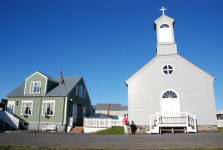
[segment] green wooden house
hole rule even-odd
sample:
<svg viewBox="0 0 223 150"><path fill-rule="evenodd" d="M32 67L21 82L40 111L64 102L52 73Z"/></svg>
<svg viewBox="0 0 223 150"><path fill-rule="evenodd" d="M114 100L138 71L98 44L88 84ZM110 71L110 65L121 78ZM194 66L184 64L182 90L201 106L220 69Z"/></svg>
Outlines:
<svg viewBox="0 0 223 150"><path fill-rule="evenodd" d="M25 121L28 125L28 130L39 130L43 129L47 125L56 125L57 131L65 131L68 125L83 125L83 117L86 117L90 115L91 102L88 93L87 89L84 82L83 77L79 76L74 77L64 78L64 85L60 83L61 78L54 78L42 73L37 71L25 79L25 82L18 87L12 91L7 95L8 103L8 107L14 115L20 119Z"/></svg>

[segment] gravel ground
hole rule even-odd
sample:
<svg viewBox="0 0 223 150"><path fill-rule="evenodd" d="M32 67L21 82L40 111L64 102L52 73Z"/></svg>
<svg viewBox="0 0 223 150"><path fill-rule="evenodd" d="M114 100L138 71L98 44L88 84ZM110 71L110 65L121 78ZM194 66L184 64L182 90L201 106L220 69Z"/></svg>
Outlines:
<svg viewBox="0 0 223 150"><path fill-rule="evenodd" d="M56 133L44 133L18 132L16 133L0 133L0 145L12 145L27 146L50 147L78 148L100 148L123 149L158 149L179 148L223 148L223 132L209 133L185 134L173 134L151 135L104 135L82 134Z"/></svg>

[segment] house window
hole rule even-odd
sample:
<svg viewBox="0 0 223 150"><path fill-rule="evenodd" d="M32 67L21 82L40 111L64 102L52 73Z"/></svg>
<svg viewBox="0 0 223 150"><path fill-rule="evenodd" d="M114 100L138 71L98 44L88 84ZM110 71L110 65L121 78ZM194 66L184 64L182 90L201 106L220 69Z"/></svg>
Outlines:
<svg viewBox="0 0 223 150"><path fill-rule="evenodd" d="M7 106L7 110L12 113L14 113L15 105L15 101L8 101Z"/></svg>
<svg viewBox="0 0 223 150"><path fill-rule="evenodd" d="M163 94L162 98L177 98L177 96L175 92L171 91L167 91Z"/></svg>
<svg viewBox="0 0 223 150"><path fill-rule="evenodd" d="M79 86L77 85L76 87L75 96L78 96L79 92Z"/></svg>
<svg viewBox="0 0 223 150"><path fill-rule="evenodd" d="M79 87L79 97L83 98L83 92L84 88L81 84Z"/></svg>
<svg viewBox="0 0 223 150"><path fill-rule="evenodd" d="M168 75L172 73L173 73L173 67L170 65L165 65L163 68L163 72Z"/></svg>
<svg viewBox="0 0 223 150"><path fill-rule="evenodd" d="M30 89L29 93L32 94L39 94L41 89L41 81L31 81L30 85Z"/></svg>
<svg viewBox="0 0 223 150"><path fill-rule="evenodd" d="M32 115L33 101L22 101L22 105L21 112L22 115L28 115L28 116Z"/></svg>
<svg viewBox="0 0 223 150"><path fill-rule="evenodd" d="M55 101L53 100L51 101L43 101L42 114L44 116L54 116L55 110Z"/></svg>
<svg viewBox="0 0 223 150"><path fill-rule="evenodd" d="M86 117L86 107L83 106L82 117Z"/></svg>
<svg viewBox="0 0 223 150"><path fill-rule="evenodd" d="M84 90L84 95L83 96L85 100L87 96L87 92L85 88Z"/></svg>
<svg viewBox="0 0 223 150"><path fill-rule="evenodd" d="M77 112L77 104L73 104L73 113L76 114Z"/></svg>

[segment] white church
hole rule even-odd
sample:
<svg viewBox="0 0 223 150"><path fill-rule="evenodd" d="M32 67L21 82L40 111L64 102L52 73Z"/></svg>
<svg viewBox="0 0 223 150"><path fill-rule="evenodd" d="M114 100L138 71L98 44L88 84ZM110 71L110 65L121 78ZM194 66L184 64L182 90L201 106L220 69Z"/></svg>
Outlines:
<svg viewBox="0 0 223 150"><path fill-rule="evenodd" d="M163 6L161 10L163 14L159 18L154 21L154 28L157 34L157 41L156 56L135 73L125 82L128 88L128 117L130 122L133 121L136 125L149 126L150 129L150 133L160 133L164 130L182 130L185 132L195 132L205 130L216 130L217 128L216 112L214 92L213 82L215 81L215 77L200 68L178 54L177 46L175 42L174 33L174 19L167 16L164 12L166 10Z"/></svg>

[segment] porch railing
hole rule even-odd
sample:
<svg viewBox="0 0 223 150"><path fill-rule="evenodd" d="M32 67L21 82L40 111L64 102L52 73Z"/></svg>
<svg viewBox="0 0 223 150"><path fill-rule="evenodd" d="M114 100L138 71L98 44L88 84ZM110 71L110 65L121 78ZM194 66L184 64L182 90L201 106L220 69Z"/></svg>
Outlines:
<svg viewBox="0 0 223 150"><path fill-rule="evenodd" d="M11 126L16 129L18 129L19 125L19 119L12 114L6 111L0 111L0 119L7 123Z"/></svg>
<svg viewBox="0 0 223 150"><path fill-rule="evenodd" d="M223 127L223 120L217 120L217 127Z"/></svg>
<svg viewBox="0 0 223 150"><path fill-rule="evenodd" d="M109 128L113 126L122 126L122 120L117 119L105 118L91 118L85 117L84 120L84 127L88 127L101 128Z"/></svg>
<svg viewBox="0 0 223 150"><path fill-rule="evenodd" d="M150 128L151 130L157 127L157 128L162 127L186 127L188 129L190 127L192 131L197 131L196 126L196 116L194 115L192 115L187 112L183 112L172 114L166 114L157 112L156 114L150 116Z"/></svg>

